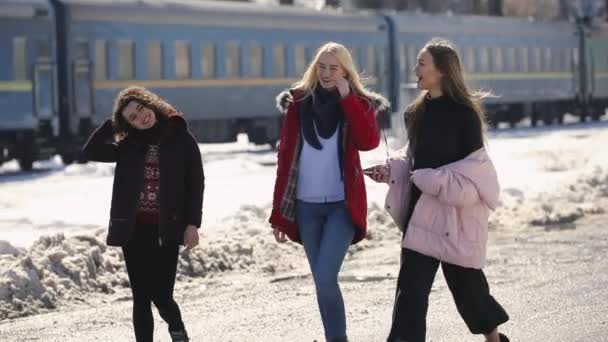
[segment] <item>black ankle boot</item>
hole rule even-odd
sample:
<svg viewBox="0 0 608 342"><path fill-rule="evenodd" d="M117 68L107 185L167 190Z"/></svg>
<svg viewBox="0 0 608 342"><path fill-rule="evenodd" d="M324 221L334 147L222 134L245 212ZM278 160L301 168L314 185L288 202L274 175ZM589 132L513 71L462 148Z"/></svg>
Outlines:
<svg viewBox="0 0 608 342"><path fill-rule="evenodd" d="M172 342L188 342L190 341L187 333L185 329L184 330L178 331L169 331L171 338Z"/></svg>
<svg viewBox="0 0 608 342"><path fill-rule="evenodd" d="M339 338L334 338L330 340L327 341L329 342L348 342L348 338L346 337L343 337Z"/></svg>

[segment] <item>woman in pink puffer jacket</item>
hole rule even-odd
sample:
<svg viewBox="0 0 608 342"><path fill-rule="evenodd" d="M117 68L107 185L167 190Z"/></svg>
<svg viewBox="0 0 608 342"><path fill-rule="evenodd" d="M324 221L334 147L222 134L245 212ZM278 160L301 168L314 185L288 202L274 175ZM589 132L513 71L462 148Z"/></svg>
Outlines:
<svg viewBox="0 0 608 342"><path fill-rule="evenodd" d="M478 100L485 94L471 93L466 87L458 54L448 41L434 39L421 50L415 70L418 77L418 86L423 90L418 98L409 106L405 117L409 144L401 155L390 159L386 164L372 168L371 179L390 184L385 208L404 232L402 247L402 263L400 269L391 330L388 341L424 342L426 334L426 318L429 296L435 275L440 264L459 312L472 334L483 334L489 342L509 342L505 335L498 333L498 327L510 318L499 303L492 297L482 268L485 264L489 213L498 205L499 186L494 166L484 147L484 117Z"/></svg>

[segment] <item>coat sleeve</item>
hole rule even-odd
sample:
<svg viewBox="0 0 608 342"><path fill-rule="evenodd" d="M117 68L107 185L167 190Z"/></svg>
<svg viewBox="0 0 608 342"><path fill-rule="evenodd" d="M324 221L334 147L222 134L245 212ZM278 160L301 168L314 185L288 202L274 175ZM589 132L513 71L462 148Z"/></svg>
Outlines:
<svg viewBox="0 0 608 342"><path fill-rule="evenodd" d="M188 146L186 180L187 197L186 212L186 222L199 228L200 228L202 220L202 212L203 198L205 183L204 171L202 162L201 153L196 140L189 132L187 136Z"/></svg>
<svg viewBox="0 0 608 342"><path fill-rule="evenodd" d="M371 105L366 103L358 96L351 91L351 94L345 98L341 99L341 105L344 110L347 122L350 126L351 135L357 149L363 151L368 151L377 147L380 141L380 137L376 121L375 112Z"/></svg>
<svg viewBox="0 0 608 342"><path fill-rule="evenodd" d="M385 208L397 226L402 230L404 230L405 220L409 206L411 185L409 178L410 162L408 158L404 156L394 158L390 158L387 162L390 170L389 185L385 200Z"/></svg>
<svg viewBox="0 0 608 342"><path fill-rule="evenodd" d="M280 178L288 176L282 174L282 169L284 168L285 156L288 154L289 142L288 132L293 120L295 120L292 109L288 108L281 127L279 146L277 154L277 168L273 193L273 201L271 215L268 222L273 226L276 224L275 219L279 216L280 204L281 201L279 188L281 183L283 180Z"/></svg>
<svg viewBox="0 0 608 342"><path fill-rule="evenodd" d="M414 171L412 182L424 193L437 197L441 202L451 206L464 207L472 205L480 201L480 196L474 183L468 178L458 173L452 171L439 169L421 169Z"/></svg>
<svg viewBox="0 0 608 342"><path fill-rule="evenodd" d="M94 131L82 149L82 151L86 158L91 161L104 162L116 162L118 159L118 144L113 141L113 137L114 133L111 120L108 120Z"/></svg>

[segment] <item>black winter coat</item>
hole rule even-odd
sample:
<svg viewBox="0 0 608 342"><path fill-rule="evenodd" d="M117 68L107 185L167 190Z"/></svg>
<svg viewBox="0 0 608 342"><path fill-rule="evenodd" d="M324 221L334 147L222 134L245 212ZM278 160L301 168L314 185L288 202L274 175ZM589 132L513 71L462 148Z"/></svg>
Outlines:
<svg viewBox="0 0 608 342"><path fill-rule="evenodd" d="M190 224L197 227L201 226L204 185L204 175L200 151L197 142L188 129L185 119L180 115L170 116L161 134L159 145L160 190L159 199L159 235L162 241L183 244L183 237L186 226ZM143 184L144 161L148 146L128 137L118 143L114 142L112 123L109 119L93 133L83 148L84 155L90 160L101 162L116 162L112 196L107 244L113 246L125 245L130 239L134 230L139 197Z"/></svg>

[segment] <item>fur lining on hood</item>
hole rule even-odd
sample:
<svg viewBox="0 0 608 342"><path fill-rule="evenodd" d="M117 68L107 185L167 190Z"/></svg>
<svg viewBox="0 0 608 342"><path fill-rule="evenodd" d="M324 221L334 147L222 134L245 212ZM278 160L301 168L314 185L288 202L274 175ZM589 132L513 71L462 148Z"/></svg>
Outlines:
<svg viewBox="0 0 608 342"><path fill-rule="evenodd" d="M296 91L292 89L287 89L278 94L276 98L276 107L281 113L285 114L289 105L293 102L296 97ZM373 105L376 112L382 112L389 109L390 105L389 101L385 98L380 95L376 95L371 99Z"/></svg>

